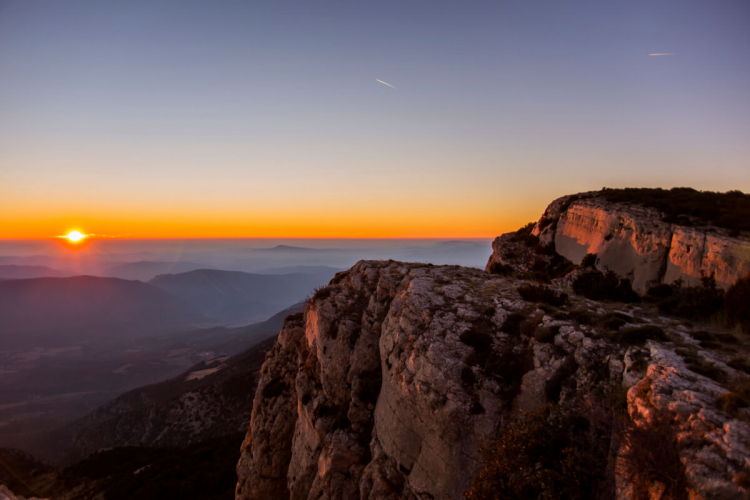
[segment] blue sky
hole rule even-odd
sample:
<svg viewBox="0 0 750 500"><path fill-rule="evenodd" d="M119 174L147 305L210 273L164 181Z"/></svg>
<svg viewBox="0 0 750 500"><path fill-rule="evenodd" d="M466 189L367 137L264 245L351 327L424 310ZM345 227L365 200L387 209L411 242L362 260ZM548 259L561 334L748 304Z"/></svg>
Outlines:
<svg viewBox="0 0 750 500"><path fill-rule="evenodd" d="M141 224L144 235L355 236L490 236L536 216L553 197L606 186L691 186L701 189L750 191L750 3L743 1L627 1L372 2L0 1L0 213L0 220L17 236L41 236L62 225L88 224L111 234ZM363 225L379 229L368 234Z"/></svg>

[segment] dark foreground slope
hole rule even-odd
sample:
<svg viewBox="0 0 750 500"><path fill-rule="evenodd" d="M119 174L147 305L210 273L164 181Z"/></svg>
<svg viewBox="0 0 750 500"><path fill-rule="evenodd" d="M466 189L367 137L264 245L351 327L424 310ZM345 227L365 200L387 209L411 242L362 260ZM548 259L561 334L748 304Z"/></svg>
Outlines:
<svg viewBox="0 0 750 500"><path fill-rule="evenodd" d="M58 473L54 490L60 493L50 495L57 500L92 500L96 499L117 500L161 500L168 499L191 500L231 500L234 496L233 492L236 476L233 467L239 454L237 443L242 433L234 433L182 447L130 447L116 448L100 452Z"/></svg>
<svg viewBox="0 0 750 500"><path fill-rule="evenodd" d="M184 446L211 438L242 431L247 427L253 400L246 395L247 388L255 386L257 373L262 365L266 353L275 341L274 337L243 353L232 358L223 357L201 363L182 375L167 381L131 391L117 398L65 430L65 434L72 437L72 442L64 443L60 447L70 449L70 453L64 460L68 463L101 449L134 445L161 446Z"/></svg>
<svg viewBox="0 0 750 500"><path fill-rule="evenodd" d="M109 449L95 454L67 468L54 468L48 465L35 466L36 461L31 457L21 464L17 459L7 463L12 470L8 475L0 465L0 497L9 490L15 494L8 498L15 500L16 496L46 498L57 500L160 500L169 499L192 500L231 500L234 496L234 488L237 478L233 467L239 456L238 440L241 440L241 432L209 439L183 447L152 447L132 446ZM18 455L18 451L0 449L0 460Z"/></svg>
<svg viewBox="0 0 750 500"><path fill-rule="evenodd" d="M236 329L243 334L232 336L235 340L251 347L234 356L222 356L199 363L175 378L136 389L123 394L81 419L52 433L46 440L56 452L52 457L71 463L101 449L133 445L150 446L182 446L244 430L248 423L253 400L246 395L247 387L255 386L257 373L286 317L301 310L303 304L298 304L281 312L264 322Z"/></svg>
<svg viewBox="0 0 750 500"><path fill-rule="evenodd" d="M257 374L276 337L272 332L270 338L234 357L217 359L199 364L184 374L169 381L144 387L122 395L85 418L49 437L49 446L66 448L70 465L64 468L53 467L21 452L0 449L0 460L10 457L8 470L0 469L0 482L18 494L33 495L61 500L121 500L137 498L143 500L174 498L185 500L231 500L236 482L235 465L239 457L239 444L248 425L253 402L247 395L257 383Z"/></svg>

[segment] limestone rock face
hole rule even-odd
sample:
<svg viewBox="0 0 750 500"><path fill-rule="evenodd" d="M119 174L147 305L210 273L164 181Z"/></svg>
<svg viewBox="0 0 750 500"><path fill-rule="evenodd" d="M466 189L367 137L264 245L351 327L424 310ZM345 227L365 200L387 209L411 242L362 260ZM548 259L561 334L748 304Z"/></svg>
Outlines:
<svg viewBox="0 0 750 500"><path fill-rule="evenodd" d="M622 277L631 279L634 290L644 293L652 284L672 282L681 278L688 284L698 283L702 275L713 275L720 286L728 287L750 272L750 239L746 236L730 237L727 231L715 227L693 228L663 222L660 214L657 210L636 205L612 203L592 193L563 197L551 203L532 231L543 246L553 244L557 253L578 265L587 253L597 254L597 268L612 270ZM499 237L493 244L493 255L488 263L488 268L493 263L504 263L501 247L508 242Z"/></svg>
<svg viewBox="0 0 750 500"><path fill-rule="evenodd" d="M662 406L682 413L681 430L694 436L706 432L707 440L685 439L680 455L688 470L693 498L741 498L748 493L732 481L750 455L750 426L715 408L715 397L725 390L719 384L689 371L668 342L628 348L606 339L591 327L553 317L518 294L518 280L467 268L379 261L361 261L315 294L302 314L290 317L264 363L254 401L252 417L238 466L237 500L286 499L459 500L481 466L478 448L496 438L508 420L550 402L566 402L601 389L623 385L629 389L628 411L647 426L650 409ZM638 306L628 306L634 322L661 325L673 341L692 342L685 327L674 327L670 321ZM569 308L596 312L602 305L573 296ZM550 334L538 338L522 333L541 329Z"/></svg>
<svg viewBox="0 0 750 500"><path fill-rule="evenodd" d="M748 499L748 491L736 486L740 481L739 473L750 464L750 424L730 418L714 406L715 401L728 391L721 385L709 378L691 371L679 355L662 345L649 343L650 364L646 376L635 384L628 394L628 406L632 419L644 426L653 422L655 413L670 411L675 415L678 437L681 443L680 458L685 466L688 482L697 486L696 497L710 499ZM708 353L700 355L706 361L717 364L729 372L734 371ZM682 340L689 343L693 340L686 334Z"/></svg>

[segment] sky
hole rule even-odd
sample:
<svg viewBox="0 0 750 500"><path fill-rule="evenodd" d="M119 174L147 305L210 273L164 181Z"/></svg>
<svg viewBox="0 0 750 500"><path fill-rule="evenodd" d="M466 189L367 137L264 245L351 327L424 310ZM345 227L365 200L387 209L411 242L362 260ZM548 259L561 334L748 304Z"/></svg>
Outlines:
<svg viewBox="0 0 750 500"><path fill-rule="evenodd" d="M240 237L299 238L490 238L537 219L550 200L566 194L609 187L691 187L704 190L750 189L750 1L732 1L469 1L287 2L130 0L122 1L0 0L0 238L48 238L75 228L90 234L127 238Z"/></svg>

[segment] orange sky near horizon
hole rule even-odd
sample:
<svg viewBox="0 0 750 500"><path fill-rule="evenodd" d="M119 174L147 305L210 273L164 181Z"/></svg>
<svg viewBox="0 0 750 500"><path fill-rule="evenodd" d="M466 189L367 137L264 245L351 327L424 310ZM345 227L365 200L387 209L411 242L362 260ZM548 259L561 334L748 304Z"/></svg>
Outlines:
<svg viewBox="0 0 750 500"><path fill-rule="evenodd" d="M338 214L330 214L326 210L294 211L270 213L250 212L228 213L210 213L186 210L182 215L168 214L109 213L92 216L84 213L56 218L9 217L5 213L0 219L4 232L0 239L41 239L62 236L73 230L98 238L156 239L193 238L493 238L505 232L512 231L541 215L541 209L529 207L525 210L515 210L511 213L488 213L476 218L476 213L438 211L431 215L418 210L346 210Z"/></svg>
<svg viewBox="0 0 750 500"><path fill-rule="evenodd" d="M469 9L460 2L395 2L332 4L261 2L4 2L0 19L0 239L50 239L74 230L107 238L492 238L538 219L549 202L563 195L610 187L691 187L705 191L750 190L750 126L748 17L750 5L739 1L729 9L704 2L681 6L583 1L540 10L534 2L481 2Z"/></svg>

